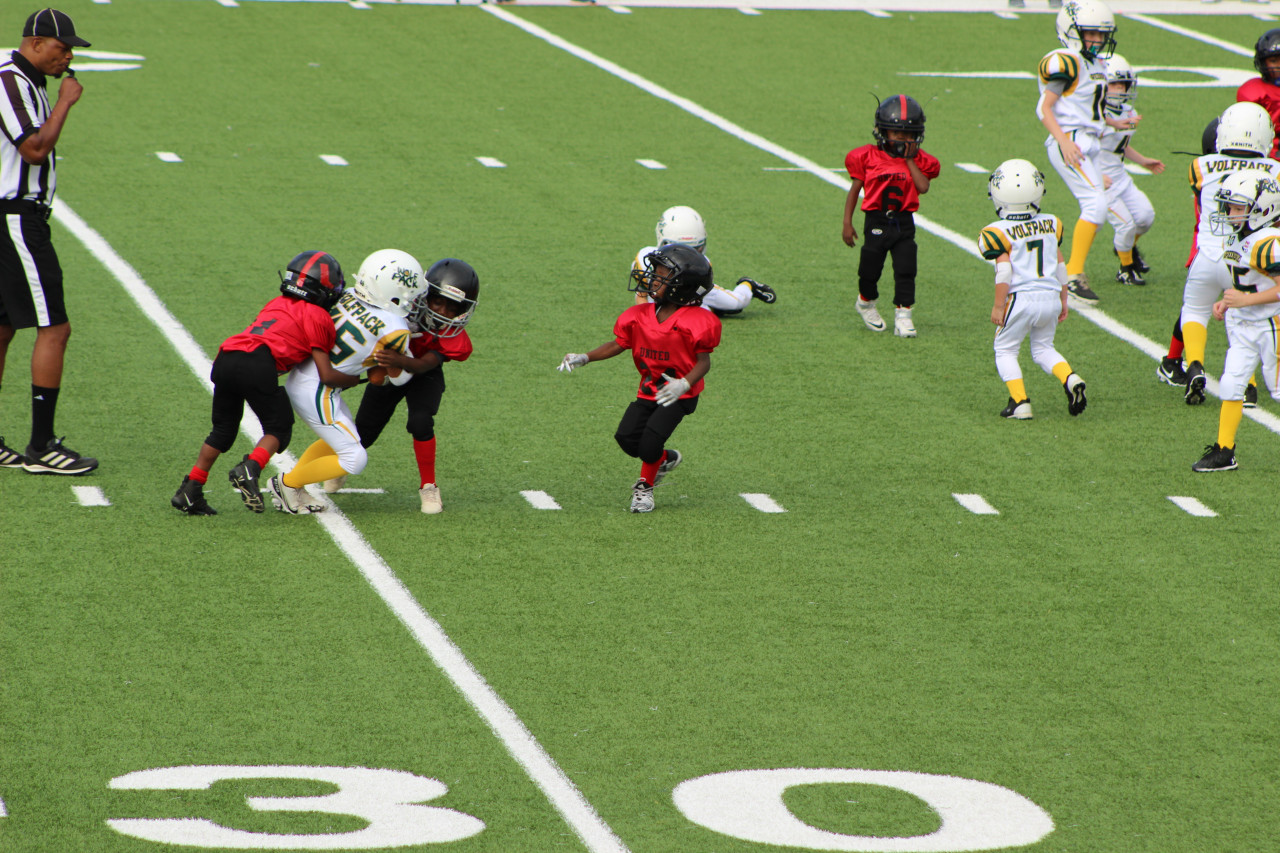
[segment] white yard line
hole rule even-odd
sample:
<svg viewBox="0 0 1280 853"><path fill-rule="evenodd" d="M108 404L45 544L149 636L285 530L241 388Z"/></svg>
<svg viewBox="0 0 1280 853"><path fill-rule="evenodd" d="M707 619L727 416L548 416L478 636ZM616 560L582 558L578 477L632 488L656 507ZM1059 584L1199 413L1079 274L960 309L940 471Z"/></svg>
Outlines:
<svg viewBox="0 0 1280 853"><path fill-rule="evenodd" d="M559 510L563 507L550 495L544 491L538 490L522 490L520 493L530 505L539 510Z"/></svg>
<svg viewBox="0 0 1280 853"><path fill-rule="evenodd" d="M313 515L357 569L471 705L590 851L597 853L626 853L627 849L513 711L487 682L340 510L330 502L327 511ZM211 392L212 386L208 376L212 364L200 346L140 276L95 230L59 199L52 213L106 268L166 338L199 381ZM255 442L263 434L256 417L247 409L240 429ZM281 471L294 466L296 460L287 452L278 455L285 461Z"/></svg>
<svg viewBox="0 0 1280 853"><path fill-rule="evenodd" d="M842 173L836 174L803 156L748 130L686 98L517 16L506 8L485 4L481 9L560 49L565 51L701 119L746 143L775 156L848 193L850 180ZM1166 348L1107 315L1099 308L1080 305L1073 300L1073 311L1109 333L1127 342L1157 361L1167 353ZM917 213L914 220L918 227L942 239L990 267L977 250L977 236L963 235ZM1130 18L1178 32L1236 52L1246 50L1241 47L1137 14L1130 14ZM1280 419L1259 408L1246 410L1245 415L1280 435ZM1210 377L1209 392L1217 394L1217 383Z"/></svg>
<svg viewBox="0 0 1280 853"><path fill-rule="evenodd" d="M1197 499L1193 497L1179 496L1169 496L1169 500L1190 515L1198 517L1218 517L1217 513L1210 509Z"/></svg>
<svg viewBox="0 0 1280 853"><path fill-rule="evenodd" d="M974 514L987 515L999 515L999 512L979 494L965 493L953 493L953 497L965 508Z"/></svg>
<svg viewBox="0 0 1280 853"><path fill-rule="evenodd" d="M765 493L741 493L740 496L750 505L759 511L766 513L785 513L786 509L779 504L769 495Z"/></svg>
<svg viewBox="0 0 1280 853"><path fill-rule="evenodd" d="M92 486L72 486L73 491L79 504L86 507L101 506L111 506L111 504L100 487Z"/></svg>

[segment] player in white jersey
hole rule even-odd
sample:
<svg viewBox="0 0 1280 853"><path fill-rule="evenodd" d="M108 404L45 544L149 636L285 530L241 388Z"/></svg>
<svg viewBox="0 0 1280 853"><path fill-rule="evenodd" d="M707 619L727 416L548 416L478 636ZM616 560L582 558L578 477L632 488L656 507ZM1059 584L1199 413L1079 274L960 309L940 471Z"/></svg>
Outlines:
<svg viewBox="0 0 1280 853"><path fill-rule="evenodd" d="M1189 168L1189 181L1195 196L1197 219L1194 253L1189 265L1180 315L1180 323L1186 364L1184 398L1189 406L1204 402L1206 379L1203 366L1207 341L1207 326L1214 304L1232 283L1222 262L1226 242L1232 238L1226 232L1215 233L1210 219L1217 214L1216 195L1224 179L1233 174L1242 173L1259 177L1280 178L1280 163L1266 156L1271 149L1274 133L1267 110L1256 104L1244 102L1231 105L1219 117L1216 141L1217 153L1204 155L1194 160ZM1174 366L1165 358L1157 374L1168 382Z"/></svg>
<svg viewBox="0 0 1280 853"><path fill-rule="evenodd" d="M1277 337L1280 331L1280 230L1274 226L1280 218L1280 184L1266 174L1237 172L1225 179L1217 191L1213 222L1216 229L1232 235L1223 253L1223 264L1233 284L1213 307L1214 314L1225 323L1229 343L1219 388L1222 401L1217 440L1192 467L1197 473L1236 469L1235 438L1243 413L1245 389L1255 369L1261 364L1264 380L1273 398L1280 400L1280 365L1277 361Z"/></svg>
<svg viewBox="0 0 1280 853"><path fill-rule="evenodd" d="M1076 416L1086 408L1085 384L1054 346L1056 327L1068 316L1066 271L1060 247L1063 228L1060 218L1040 211L1039 205L1045 190L1044 175L1031 163L1020 158L1003 162L989 178L988 191L1000 219L981 230L978 246L984 258L995 263L995 299L990 320L998 327L994 341L996 368L1010 395L1002 417L1024 420L1034 417L1017 358L1023 339L1029 339L1032 358L1045 372L1060 380L1067 395L1069 415Z"/></svg>
<svg viewBox="0 0 1280 853"><path fill-rule="evenodd" d="M686 243L705 255L706 233L705 223L696 210L687 206L675 206L664 211L655 229L658 245L644 247L637 254L633 262L632 271L645 271L644 259L659 248L675 243ZM771 287L743 276L732 289L714 286L702 301L702 306L721 317L739 314L754 298L771 305L776 301L776 294ZM636 303L651 301L647 295L637 292Z"/></svg>
<svg viewBox="0 0 1280 853"><path fill-rule="evenodd" d="M1136 240L1151 228L1155 214L1149 199L1136 185L1124 166L1125 159L1149 170L1154 174L1162 173L1165 167L1162 161L1142 155L1131 144L1134 129L1142 117L1131 105L1137 94L1137 75L1127 61L1117 53L1106 60L1107 92L1104 109L1105 114L1114 121L1101 136L1098 163L1106 184L1107 219L1114 229L1113 245L1121 264L1115 278L1121 284L1142 285L1146 283L1143 273L1149 270L1137 249Z"/></svg>
<svg viewBox="0 0 1280 853"><path fill-rule="evenodd" d="M375 353L384 348L407 354L410 334L406 318L423 286L420 263L403 251L387 249L372 253L361 265L355 284L331 310L336 330L336 343L330 353L332 367L340 372L355 376L376 365ZM321 511L327 505L310 494L304 486L362 472L367 463L367 452L361 444L353 416L339 390L323 385L312 363L293 369L285 386L296 414L314 430L318 438L303 454L290 472L273 477L267 486L277 510L291 514ZM391 381L401 385L414 375L405 370Z"/></svg>
<svg viewBox="0 0 1280 853"><path fill-rule="evenodd" d="M1035 113L1049 133L1045 143L1050 161L1079 203L1081 212L1072 232L1070 256L1067 265L1069 293L1091 305L1099 298L1089 286L1084 267L1097 229L1107 221L1107 197L1098 157L1101 147L1100 138L1112 120L1105 115L1106 74L1103 60L1114 52L1115 19L1107 6L1098 0L1066 0L1055 19L1058 38L1063 47L1046 54L1038 66L1039 98Z"/></svg>

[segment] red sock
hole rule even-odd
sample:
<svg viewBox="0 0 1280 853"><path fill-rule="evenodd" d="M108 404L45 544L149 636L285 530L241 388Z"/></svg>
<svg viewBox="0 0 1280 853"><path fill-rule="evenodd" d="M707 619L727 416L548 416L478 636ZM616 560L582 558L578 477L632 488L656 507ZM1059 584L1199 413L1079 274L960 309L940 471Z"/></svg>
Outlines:
<svg viewBox="0 0 1280 853"><path fill-rule="evenodd" d="M436 480L435 466L436 454L436 439L434 436L426 441L414 440L413 445L415 455L420 474L421 485L434 484Z"/></svg>
<svg viewBox="0 0 1280 853"><path fill-rule="evenodd" d="M663 456L658 460L651 463L642 463L641 475L641 479L652 486L659 468L666 455L665 450Z"/></svg>
<svg viewBox="0 0 1280 853"><path fill-rule="evenodd" d="M1171 341L1167 357L1171 359L1181 359L1184 351L1184 342L1174 336Z"/></svg>
<svg viewBox="0 0 1280 853"><path fill-rule="evenodd" d="M265 448L257 447L249 454L249 458L258 463L261 468L265 468L270 461L271 455Z"/></svg>
<svg viewBox="0 0 1280 853"><path fill-rule="evenodd" d="M190 479L203 485L208 483L209 472L194 466L192 467L189 475Z"/></svg>

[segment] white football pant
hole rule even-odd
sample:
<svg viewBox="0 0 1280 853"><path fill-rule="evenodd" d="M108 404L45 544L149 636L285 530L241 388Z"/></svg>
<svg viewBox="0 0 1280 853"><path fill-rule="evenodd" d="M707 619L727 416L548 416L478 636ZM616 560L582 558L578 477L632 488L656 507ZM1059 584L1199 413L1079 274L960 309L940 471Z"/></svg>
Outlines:
<svg viewBox="0 0 1280 853"><path fill-rule="evenodd" d="M1060 291L1034 290L1014 293L1010 298L1011 304L1006 310L1005 325L996 331L994 342L996 368L1001 380L1007 382L1023 379L1023 374L1017 359L1023 338L1028 339L1031 356L1035 363L1051 376L1055 365L1066 361L1053 346L1057 320L1062 308Z"/></svg>

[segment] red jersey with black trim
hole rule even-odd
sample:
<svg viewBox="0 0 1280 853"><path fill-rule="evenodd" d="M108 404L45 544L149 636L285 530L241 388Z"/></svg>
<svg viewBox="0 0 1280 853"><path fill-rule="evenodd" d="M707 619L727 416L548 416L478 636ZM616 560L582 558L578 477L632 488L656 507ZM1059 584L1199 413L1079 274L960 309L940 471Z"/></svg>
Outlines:
<svg viewBox="0 0 1280 853"><path fill-rule="evenodd" d="M906 159L892 157L874 144L869 144L848 152L845 159L845 165L850 178L863 181L861 210L866 211L876 210L913 212L919 209L919 195L906 164ZM940 160L919 149L914 159L923 174L932 181L940 174Z"/></svg>
<svg viewBox="0 0 1280 853"><path fill-rule="evenodd" d="M1265 81L1260 77L1246 81L1237 91L1237 102L1252 102L1264 107L1271 117L1273 126L1280 127L1280 86ZM1273 159L1280 159L1280 135L1276 136L1269 156Z"/></svg>
<svg viewBox="0 0 1280 853"><path fill-rule="evenodd" d="M467 332L463 330L456 335L444 338L438 337L432 333L427 331L413 333L410 340L410 350L413 357L422 358L427 352L437 352L443 360L464 361L472 354L473 348L472 342Z"/></svg>
<svg viewBox="0 0 1280 853"><path fill-rule="evenodd" d="M313 349L331 350L336 341L336 332L330 312L323 307L282 294L268 302L246 330L226 339L220 347L220 351L239 351L250 352L265 344L269 347L275 360L278 373L282 374L311 357Z"/></svg>
<svg viewBox="0 0 1280 853"><path fill-rule="evenodd" d="M632 306L622 313L615 323L614 332L618 345L631 351L634 364L641 375L637 398L653 400L657 391L666 381L661 378L665 371L668 376L684 377L693 367L699 354L712 352L720 343L722 326L719 318L713 313L698 306L679 307L664 323L657 320L657 305L647 303ZM705 382L701 378L682 398L696 397L703 390Z"/></svg>

